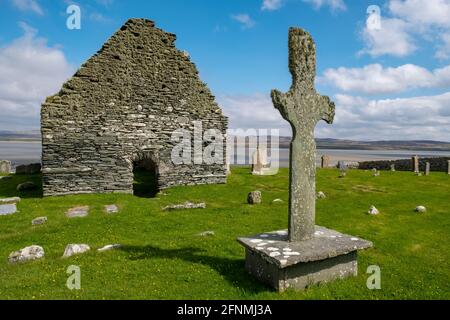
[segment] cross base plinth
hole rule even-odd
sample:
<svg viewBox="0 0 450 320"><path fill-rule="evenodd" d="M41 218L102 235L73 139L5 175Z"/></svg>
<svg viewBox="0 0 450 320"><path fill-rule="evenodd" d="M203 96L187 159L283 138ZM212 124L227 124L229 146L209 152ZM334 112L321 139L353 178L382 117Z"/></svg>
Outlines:
<svg viewBox="0 0 450 320"><path fill-rule="evenodd" d="M314 238L312 240L297 242L288 242L288 231L280 231L262 234L245 238L239 238L238 242L246 248L246 268L248 272L262 282L272 287L277 291L282 292L288 289L301 290L316 284L330 282L334 280L357 276L357 251L373 247L371 242L317 226Z"/></svg>

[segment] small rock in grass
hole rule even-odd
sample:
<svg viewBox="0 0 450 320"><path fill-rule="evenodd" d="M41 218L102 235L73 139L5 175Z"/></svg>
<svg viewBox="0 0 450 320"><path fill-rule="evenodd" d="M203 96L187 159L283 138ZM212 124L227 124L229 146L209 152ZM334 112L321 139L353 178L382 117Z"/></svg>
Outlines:
<svg viewBox="0 0 450 320"><path fill-rule="evenodd" d="M110 244L112 245L107 245L101 248L97 249L98 252L102 252L109 251L121 248L123 246L120 244Z"/></svg>
<svg viewBox="0 0 450 320"><path fill-rule="evenodd" d="M183 204L175 205L171 205L163 208L163 211L179 210L188 209L204 209L206 208L206 204L204 203L193 203L188 201Z"/></svg>
<svg viewBox="0 0 450 320"><path fill-rule="evenodd" d="M281 199L276 199L272 201L274 202L272 203L281 203L285 202Z"/></svg>
<svg viewBox="0 0 450 320"><path fill-rule="evenodd" d="M67 213L66 214L67 217L72 218L84 217L88 216L89 212L89 206L84 206L82 207L77 207L69 209Z"/></svg>
<svg viewBox="0 0 450 320"><path fill-rule="evenodd" d="M247 200L248 204L254 205L255 204L261 204L262 202L262 195L261 191L253 191L248 194Z"/></svg>
<svg viewBox="0 0 450 320"><path fill-rule="evenodd" d="M38 188L36 184L32 182L29 181L18 185L17 187L17 191L27 191L36 190Z"/></svg>
<svg viewBox="0 0 450 320"><path fill-rule="evenodd" d="M27 247L15 252L12 252L9 256L8 261L11 263L21 263L35 260L43 258L45 255L44 249L41 247L36 245L32 245L34 246Z"/></svg>
<svg viewBox="0 0 450 320"><path fill-rule="evenodd" d="M426 207L422 206L418 206L415 210L415 212L420 213L426 213L427 211Z"/></svg>
<svg viewBox="0 0 450 320"><path fill-rule="evenodd" d="M103 208L105 208L106 213L111 214L115 214L119 212L119 210L118 206L114 204L115 205L107 205Z"/></svg>
<svg viewBox="0 0 450 320"><path fill-rule="evenodd" d="M215 236L215 232L213 231L206 231L199 234L200 237L204 237Z"/></svg>
<svg viewBox="0 0 450 320"><path fill-rule="evenodd" d="M69 244L65 249L65 251L63 255L63 258L67 258L72 256L84 253L90 250L90 249L89 245L83 244Z"/></svg>
<svg viewBox="0 0 450 320"><path fill-rule="evenodd" d="M379 215L380 212L379 211L375 206L371 206L368 212L369 215Z"/></svg>
<svg viewBox="0 0 450 320"><path fill-rule="evenodd" d="M48 220L48 218L46 217L39 217L33 220L32 221L32 225L35 226L41 225L45 224Z"/></svg>
<svg viewBox="0 0 450 320"><path fill-rule="evenodd" d="M317 198L320 199L325 199L326 197L325 193L321 191L319 191L317 195Z"/></svg>

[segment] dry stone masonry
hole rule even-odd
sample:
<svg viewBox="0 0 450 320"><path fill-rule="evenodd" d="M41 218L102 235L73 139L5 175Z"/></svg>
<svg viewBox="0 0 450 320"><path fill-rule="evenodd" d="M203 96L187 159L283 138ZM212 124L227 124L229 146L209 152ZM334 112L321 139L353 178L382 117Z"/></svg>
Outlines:
<svg viewBox="0 0 450 320"><path fill-rule="evenodd" d="M171 151L181 141L173 141L172 134L176 129L184 129L193 135L195 123L200 122L204 133L209 129L216 129L225 137L228 122L207 86L199 78L197 69L186 54L175 47L176 36L155 27L154 22L143 19L131 19L104 44L100 51L88 60L62 88L60 92L46 100L41 111L42 131L43 191L45 196L86 193L133 193L133 165L143 161L155 171L159 189L182 185L226 183L226 162L219 164L200 164L186 163L176 166L171 159ZM226 143L215 141L223 144L223 159L225 155Z"/></svg>
<svg viewBox="0 0 450 320"><path fill-rule="evenodd" d="M416 159L414 156L413 159L387 160L360 162L359 169L364 170L369 170L375 168L378 170L390 170L392 165L393 165L396 171L410 171L412 170L417 173L420 172L424 172L426 169L426 162L430 163L430 172L447 172L449 164L450 158L446 157L424 158L417 158L417 166L416 163Z"/></svg>

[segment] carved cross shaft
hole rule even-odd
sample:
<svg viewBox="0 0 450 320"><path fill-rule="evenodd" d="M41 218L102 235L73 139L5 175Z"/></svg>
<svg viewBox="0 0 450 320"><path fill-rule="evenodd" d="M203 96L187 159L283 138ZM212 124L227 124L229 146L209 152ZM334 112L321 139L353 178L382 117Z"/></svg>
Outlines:
<svg viewBox="0 0 450 320"><path fill-rule="evenodd" d="M291 28L289 32L289 68L293 78L292 86L287 93L282 93L277 90L272 90L272 98L274 105L280 112L284 119L290 123L293 131L293 138L290 149L290 180L289 203L289 240L293 242L313 239L315 230L315 214L316 192L315 184L316 164L316 144L314 138L314 129L319 121L323 120L330 124L334 121L335 105L327 96L322 96L316 92L314 85L316 74L316 51L315 44L311 36L304 30L297 28Z"/></svg>

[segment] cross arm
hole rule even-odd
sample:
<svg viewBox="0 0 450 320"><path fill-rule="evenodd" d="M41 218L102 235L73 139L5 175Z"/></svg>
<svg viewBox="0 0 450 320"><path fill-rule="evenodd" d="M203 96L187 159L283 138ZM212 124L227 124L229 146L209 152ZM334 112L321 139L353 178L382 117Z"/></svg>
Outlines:
<svg viewBox="0 0 450 320"><path fill-rule="evenodd" d="M288 97L286 93L283 93L277 90L272 90L271 95L273 103L276 109L278 109L284 119L290 122L292 121L292 113L290 109L289 108L289 104Z"/></svg>
<svg viewBox="0 0 450 320"><path fill-rule="evenodd" d="M318 101L317 101L320 118L319 120L323 120L327 122L328 124L332 124L334 120L335 114L335 103L327 96L322 96L318 95Z"/></svg>

